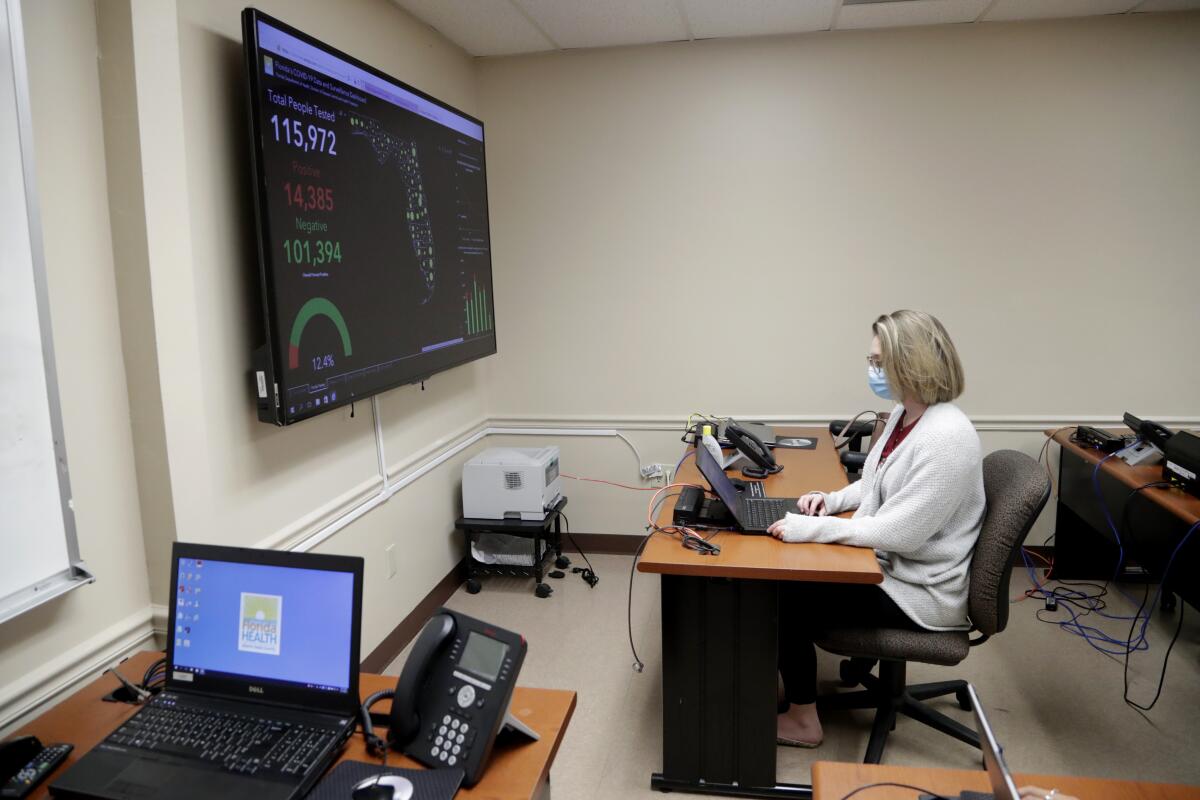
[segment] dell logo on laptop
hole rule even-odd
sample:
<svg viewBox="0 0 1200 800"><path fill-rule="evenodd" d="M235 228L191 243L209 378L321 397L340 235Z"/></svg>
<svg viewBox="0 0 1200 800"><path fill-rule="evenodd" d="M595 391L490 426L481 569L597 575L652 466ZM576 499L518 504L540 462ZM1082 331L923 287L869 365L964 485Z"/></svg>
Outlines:
<svg viewBox="0 0 1200 800"><path fill-rule="evenodd" d="M257 694L261 695L264 694L264 690L262 687L254 686L249 686L248 689L250 693Z"/></svg>

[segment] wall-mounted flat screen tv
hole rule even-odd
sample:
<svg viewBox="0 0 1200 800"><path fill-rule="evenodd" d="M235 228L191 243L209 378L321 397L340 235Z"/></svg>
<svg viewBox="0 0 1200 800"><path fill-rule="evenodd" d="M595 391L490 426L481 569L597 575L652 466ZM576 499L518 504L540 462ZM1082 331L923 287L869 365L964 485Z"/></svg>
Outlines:
<svg viewBox="0 0 1200 800"><path fill-rule="evenodd" d="M256 10L243 11L243 31L248 77L261 288L266 344L256 351L253 372L259 419L279 425L287 425L496 352L483 122Z"/></svg>

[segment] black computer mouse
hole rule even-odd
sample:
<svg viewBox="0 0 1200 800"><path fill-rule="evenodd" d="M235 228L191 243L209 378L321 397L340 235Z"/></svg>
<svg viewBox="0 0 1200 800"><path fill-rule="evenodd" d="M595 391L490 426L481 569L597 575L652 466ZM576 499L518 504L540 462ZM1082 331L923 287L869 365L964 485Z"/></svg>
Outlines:
<svg viewBox="0 0 1200 800"><path fill-rule="evenodd" d="M352 800L411 800L413 793L413 784L407 778L397 775L377 775L365 779L355 784L352 794Z"/></svg>

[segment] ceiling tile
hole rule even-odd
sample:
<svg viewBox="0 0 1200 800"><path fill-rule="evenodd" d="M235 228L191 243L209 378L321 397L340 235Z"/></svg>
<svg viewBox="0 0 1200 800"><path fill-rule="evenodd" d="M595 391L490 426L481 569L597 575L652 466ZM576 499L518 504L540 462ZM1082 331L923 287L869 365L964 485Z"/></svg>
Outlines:
<svg viewBox="0 0 1200 800"><path fill-rule="evenodd" d="M694 37L701 38L788 34L824 30L828 29L839 0L735 0L680 0Z"/></svg>
<svg viewBox="0 0 1200 800"><path fill-rule="evenodd" d="M1136 12L1179 11L1183 10L1200 9L1200 0L1146 0L1135 8Z"/></svg>
<svg viewBox="0 0 1200 800"><path fill-rule="evenodd" d="M680 10L673 0L514 0L561 48L572 48L618 46L682 40L689 38Z"/></svg>
<svg viewBox="0 0 1200 800"><path fill-rule="evenodd" d="M987 8L988 0L906 0L899 2L876 2L843 6L838 16L836 28L843 29L875 28L972 22Z"/></svg>
<svg viewBox="0 0 1200 800"><path fill-rule="evenodd" d="M1137 0L998 0L983 18L987 21L995 21L1073 17L1119 13L1127 11L1137 4Z"/></svg>
<svg viewBox="0 0 1200 800"><path fill-rule="evenodd" d="M554 43L550 41L516 8L507 0L494 0L488 3L477 0L392 0L419 20L431 26L473 56L491 56L542 51L556 49Z"/></svg>

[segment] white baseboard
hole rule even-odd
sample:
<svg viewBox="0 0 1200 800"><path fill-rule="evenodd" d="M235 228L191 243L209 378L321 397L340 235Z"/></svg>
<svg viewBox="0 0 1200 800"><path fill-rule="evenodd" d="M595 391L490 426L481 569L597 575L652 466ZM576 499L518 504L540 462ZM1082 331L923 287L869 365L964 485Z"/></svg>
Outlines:
<svg viewBox="0 0 1200 800"><path fill-rule="evenodd" d="M23 677L0 689L0 737L46 710L129 655L156 645L151 606L147 606L44 664L29 670Z"/></svg>
<svg viewBox="0 0 1200 800"><path fill-rule="evenodd" d="M485 427L494 428L505 426L532 428L571 428L588 427L630 430L683 431L687 414L677 415L509 415L491 418L484 423ZM1048 413L1033 415L1003 415L991 414L969 415L977 430L994 431L1040 432L1045 430L1080 424L1102 427L1124 427L1123 418L1118 415L1072 415ZM817 414L733 414L739 420L782 426L811 427L827 427L831 420L850 418L855 412L844 412ZM1200 416L1150 415L1142 418L1151 419L1170 428L1200 428Z"/></svg>
<svg viewBox="0 0 1200 800"><path fill-rule="evenodd" d="M613 436L622 431L682 431L686 415L508 415L474 420L394 464L387 464L387 480L372 479L324 505L258 543L258 547L306 551L336 535L359 518L386 502L393 496L476 443L492 435L571 436L590 435ZM1119 416L1048 414L1034 415L975 415L972 419L978 432L1037 433L1076 424L1121 428L1123 421ZM737 415L739 419L782 426L826 427L830 420L847 414L799 414ZM1148 417L1172 428L1200 427L1200 417L1160 416Z"/></svg>

